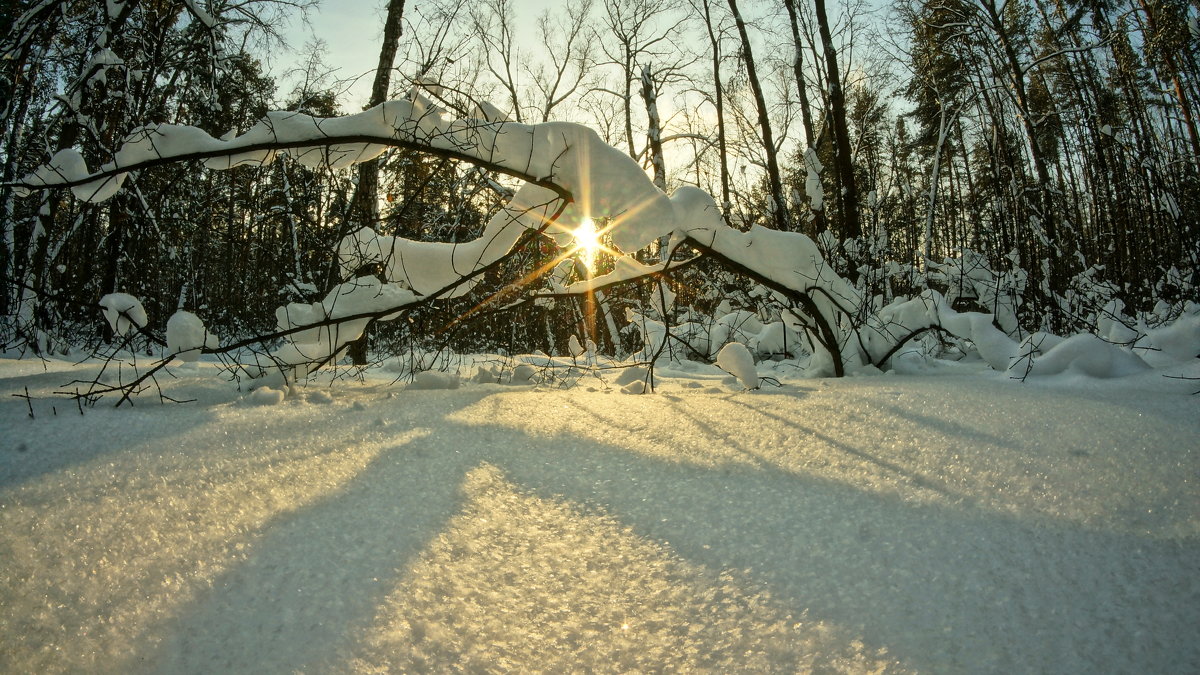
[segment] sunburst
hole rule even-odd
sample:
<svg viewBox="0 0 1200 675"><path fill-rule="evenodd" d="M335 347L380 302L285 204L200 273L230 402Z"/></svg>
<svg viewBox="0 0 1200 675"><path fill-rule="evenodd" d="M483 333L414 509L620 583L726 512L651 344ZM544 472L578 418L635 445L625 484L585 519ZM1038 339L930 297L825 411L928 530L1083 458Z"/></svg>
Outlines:
<svg viewBox="0 0 1200 675"><path fill-rule="evenodd" d="M606 236L617 224L617 218L610 218L594 219L587 216L577 227L570 231L573 238L573 242L566 252L567 256L577 256L586 269L588 279L595 273L600 254L606 254L613 257L619 257L623 254L605 243Z"/></svg>
<svg viewBox="0 0 1200 675"><path fill-rule="evenodd" d="M582 261L586 266L588 270L594 270L597 255L605 248L601 242L602 231L596 227L595 222L590 218L585 218L581 224L572 232L574 239L574 250L578 252Z"/></svg>
<svg viewBox="0 0 1200 675"><path fill-rule="evenodd" d="M589 289L586 296L588 323L595 324L595 299L591 288L598 259L602 253L619 259L625 253L605 243L609 234L627 220L654 203L655 199L644 199L628 205L619 214L600 218L583 217L576 228L568 228L560 222L561 209L553 216L547 215L549 208L543 208L539 214L534 208L523 213L541 219L542 227L551 237L555 233L570 233L573 240L571 245L560 249L558 254L510 285L494 293L449 322L439 330L440 334L465 321L496 301L514 291L524 288L556 267L562 261L577 255L584 268L584 276ZM579 187L575 205L586 213L592 202L589 164L583 162L580 168ZM591 324L586 331L594 337L595 327Z"/></svg>

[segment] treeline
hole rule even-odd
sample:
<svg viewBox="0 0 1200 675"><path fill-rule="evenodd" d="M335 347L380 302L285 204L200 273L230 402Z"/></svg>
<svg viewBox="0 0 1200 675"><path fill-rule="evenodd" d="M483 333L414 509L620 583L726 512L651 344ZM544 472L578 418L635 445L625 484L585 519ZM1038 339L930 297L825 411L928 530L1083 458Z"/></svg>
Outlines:
<svg viewBox="0 0 1200 675"><path fill-rule="evenodd" d="M513 0L391 2L384 7L384 25L364 16L363 35L382 35L372 100L403 96L414 87L464 116L521 121L569 120L585 123L641 163L665 192L692 183L714 194L728 223L805 232L839 270L878 304L931 286L994 311L999 304L1015 312L1025 330L1086 331L1113 298L1140 312L1198 297L1200 177L1198 6L1181 0L1084 1L908 0L877 9L855 1L827 6L825 0L578 0L542 16L526 16ZM345 85L328 74L319 44L306 45L285 90L269 76L262 59L281 57L281 27L313 9L306 2L209 0L96 2L26 0L0 5L0 178L3 343L41 350L107 338L95 307L99 296L118 291L135 295L162 321L177 309L196 311L222 336L270 331L281 303L315 300L342 277L376 272L339 267L337 242L365 225L414 239L458 241L473 238L513 187L480 169L396 149L367 166L307 166L284 157L269 166L212 171L199 164L167 165L133 175L114 199L92 205L63 190L21 195L9 185L65 148L80 148L92 168L105 163L122 140L154 124L189 124L217 136L244 132L271 109L332 116L349 112ZM473 297L397 328L454 341L458 347L563 351L570 334L589 335L607 352L630 351L622 307L652 307L653 288L617 290L598 304L541 301L504 321L487 320ZM674 290L708 312L723 300L752 305L752 290L699 265ZM552 259L557 249L548 241L535 241L490 286L503 286Z"/></svg>

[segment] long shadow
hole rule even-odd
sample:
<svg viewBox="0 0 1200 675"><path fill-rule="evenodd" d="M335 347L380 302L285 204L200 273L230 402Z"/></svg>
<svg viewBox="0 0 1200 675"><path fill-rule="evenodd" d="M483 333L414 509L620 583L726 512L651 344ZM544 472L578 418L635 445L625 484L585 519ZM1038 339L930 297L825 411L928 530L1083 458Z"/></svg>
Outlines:
<svg viewBox="0 0 1200 675"><path fill-rule="evenodd" d="M745 408L749 413L768 418L778 423L792 428L805 435L809 435L842 452L857 458L904 479L913 486L933 491L949 499L972 504L977 500L973 497L951 489L947 484L932 477L912 471L900 465L841 441L812 427L800 424L794 420L750 406L740 400L726 399L731 403Z"/></svg>
<svg viewBox="0 0 1200 675"><path fill-rule="evenodd" d="M932 672L1118 672L1131 666L1142 672L1195 672L1200 663L1200 647L1188 634L1200 621L1200 577L1195 573L1200 541L1168 542L1041 522L970 508L921 505L820 479L741 467L710 469L669 464L610 447L565 443L566 447L538 444L491 459L515 481L542 494L565 497L613 515L644 537L665 542L686 559L716 569L748 569L799 613L859 630L867 644L884 647L905 666Z"/></svg>
<svg viewBox="0 0 1200 675"><path fill-rule="evenodd" d="M1015 447L1011 441L978 428L943 419L921 414L910 409L901 408L892 404L880 403L880 407L885 413L897 418L909 420L931 429L939 431L948 435L956 435L970 442L983 444L1010 449Z"/></svg>
<svg viewBox="0 0 1200 675"><path fill-rule="evenodd" d="M684 559L718 570L747 570L795 613L848 627L910 668L935 672L1110 672L1131 666L1142 672L1195 672L1200 665L1200 645L1189 636L1200 621L1200 543L1194 540L1167 542L1129 535L1099 532L971 507L919 504L806 475L742 466L699 467L645 456L620 446L567 435L537 436L487 423L467 424L448 419L428 420L435 434L387 450L339 492L270 523L248 559L231 569L169 626L170 636L147 667L162 672L325 672L345 670L354 645L409 564L462 508L459 486L468 470L487 461L526 491L568 500L613 516L645 538L665 542ZM631 428L606 415L615 437Z"/></svg>
<svg viewBox="0 0 1200 675"><path fill-rule="evenodd" d="M419 419L413 412L402 410L391 426L405 430L433 423L432 432L385 449L338 491L265 524L261 539L252 545L247 560L234 564L166 627L167 640L137 667L153 672L197 673L218 671L256 673L328 672L343 669L353 654L353 638L368 629L377 608L394 585L397 576L459 510L461 478L480 461L481 448L465 439L444 433L440 420ZM379 417L379 411L367 410L360 422ZM467 405L487 395L481 393L468 399ZM483 442L488 434L475 434L475 442Z"/></svg>
<svg viewBox="0 0 1200 675"><path fill-rule="evenodd" d="M707 422L678 404L678 399L668 399L668 404L674 416L686 419L702 432L714 440L718 439L727 440L727 434L720 431ZM627 424L614 417L600 414L574 401L570 401L566 403L580 413L593 418L604 428L616 430L622 430L628 433L638 433L637 429L630 429ZM734 443L732 449L736 451L742 459L761 469L768 469L769 465L758 455L747 450L739 444Z"/></svg>
<svg viewBox="0 0 1200 675"><path fill-rule="evenodd" d="M82 414L74 401L67 398L40 398L34 405L35 418L29 419L26 402L9 397L12 378L6 378L0 385L0 395L10 400L0 400L0 424L4 425L0 439L0 489L11 487L50 473L118 451L124 451L136 443L154 443L179 436L191 429L204 426L212 420L212 411L195 409L194 404L160 404L157 399L140 401L136 407L116 409L103 403L93 408L83 408ZM46 378L45 373L30 377Z"/></svg>

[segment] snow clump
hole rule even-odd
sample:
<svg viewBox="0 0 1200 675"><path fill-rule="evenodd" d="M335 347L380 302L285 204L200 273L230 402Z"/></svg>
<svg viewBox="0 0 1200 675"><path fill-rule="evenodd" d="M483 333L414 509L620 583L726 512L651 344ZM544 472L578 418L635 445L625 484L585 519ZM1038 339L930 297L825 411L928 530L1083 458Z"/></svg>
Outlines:
<svg viewBox="0 0 1200 675"><path fill-rule="evenodd" d="M255 389L248 395L247 399L252 405L265 406L277 405L283 402L285 398L285 391L281 389L277 389L267 386L262 386Z"/></svg>
<svg viewBox="0 0 1200 675"><path fill-rule="evenodd" d="M202 348L214 349L219 346L218 337L208 331L202 321L193 313L181 310L170 317L167 323L166 334L168 353L174 354L175 358L183 362L195 362L200 356Z"/></svg>
<svg viewBox="0 0 1200 675"><path fill-rule="evenodd" d="M535 378L537 373L536 369L530 364L520 364L512 369L508 383L511 385L531 385L536 384Z"/></svg>
<svg viewBox="0 0 1200 675"><path fill-rule="evenodd" d="M134 296L123 293L114 293L103 296L98 303L103 309L104 316L115 334L121 336L126 335L132 327L142 328L146 326L148 321L146 312L140 301Z"/></svg>
<svg viewBox="0 0 1200 675"><path fill-rule="evenodd" d="M577 359L585 354L586 350L580 342L576 335L572 334L569 339L568 347L572 357Z"/></svg>
<svg viewBox="0 0 1200 675"><path fill-rule="evenodd" d="M746 346L737 342L730 342L723 347L718 354L716 362L719 367L733 375L748 389L759 389L759 380L752 354Z"/></svg>

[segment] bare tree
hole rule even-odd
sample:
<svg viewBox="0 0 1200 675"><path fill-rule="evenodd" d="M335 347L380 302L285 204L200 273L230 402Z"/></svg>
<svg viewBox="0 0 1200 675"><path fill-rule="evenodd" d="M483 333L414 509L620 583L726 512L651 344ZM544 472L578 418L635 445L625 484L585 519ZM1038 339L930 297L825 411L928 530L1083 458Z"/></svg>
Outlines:
<svg viewBox="0 0 1200 675"><path fill-rule="evenodd" d="M841 198L838 203L843 205L842 220L842 240L856 239L862 236L860 220L858 189L855 175L847 122L847 112L841 72L838 65L837 51L834 45L828 17L824 0L814 0L815 11L825 62L825 71L835 148L835 166L841 186Z"/></svg>
<svg viewBox="0 0 1200 675"><path fill-rule="evenodd" d="M532 81L540 100L538 121L550 121L558 108L578 92L587 80L587 74L595 59L595 46L589 38L595 32L590 23L592 0L570 1L563 5L563 14L552 14L548 11L538 16L537 25L541 44L545 45L546 50L536 66L528 66Z"/></svg>
<svg viewBox="0 0 1200 675"><path fill-rule="evenodd" d="M769 110L767 106L766 99L758 73L746 24L735 0L728 0L728 4L736 24L742 44L742 57L746 68L748 83L754 98L759 131L765 158L769 191L771 219L775 228L784 231L791 229L786 212L781 173L778 161L778 150L772 129Z"/></svg>
<svg viewBox="0 0 1200 675"><path fill-rule="evenodd" d="M373 81L370 99L366 108L376 107L388 99L392 73L403 29L404 0L388 0L379 59ZM358 182L351 201L352 217L360 226L373 226L379 221L379 161L375 159L358 164ZM367 337L364 331L364 336L350 345L349 354L354 364L364 366L367 362ZM368 267L354 271L357 276L372 273Z"/></svg>
<svg viewBox="0 0 1200 675"><path fill-rule="evenodd" d="M470 8L470 19L483 49L486 68L503 89L513 118L523 123L525 106L521 95L518 77L523 69L517 34L516 18L511 0L484 0Z"/></svg>
<svg viewBox="0 0 1200 675"><path fill-rule="evenodd" d="M602 86L593 87L592 91L614 96L622 103L623 113L624 139L629 155L636 158L640 155L634 133L633 112L634 89L641 80L641 66L653 63L659 63L658 73L675 72L687 60L677 40L685 19L679 12L681 6L679 0L604 0L601 19L605 33L594 36L605 59L600 65L615 66L617 82L614 89Z"/></svg>
<svg viewBox="0 0 1200 675"><path fill-rule="evenodd" d="M794 50L792 62L792 68L799 99L804 130L806 145L811 148L816 146L816 132L808 94L808 89L804 61L804 47L801 36L799 16L795 0L782 0L788 14Z"/></svg>
<svg viewBox="0 0 1200 675"><path fill-rule="evenodd" d="M730 173L728 163L728 148L726 132L724 84L721 71L724 54L722 49L723 33L719 19L713 16L713 0L690 0L691 8L703 16L705 32L708 39L710 51L712 84L712 98L716 113L716 132L720 179L720 190L722 209L727 218L732 207L730 191Z"/></svg>

